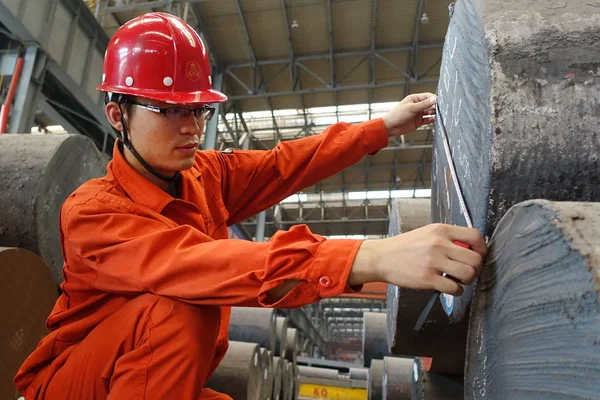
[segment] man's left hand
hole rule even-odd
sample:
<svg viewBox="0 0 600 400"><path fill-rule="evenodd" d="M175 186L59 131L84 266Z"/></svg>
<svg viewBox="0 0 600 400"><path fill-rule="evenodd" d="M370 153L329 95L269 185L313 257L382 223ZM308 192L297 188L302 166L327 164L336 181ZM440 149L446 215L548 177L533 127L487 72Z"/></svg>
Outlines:
<svg viewBox="0 0 600 400"><path fill-rule="evenodd" d="M437 102L437 97L432 93L411 94L403 99L398 106L389 111L383 118L389 137L399 136L417 130L420 126L433 123L434 119L424 117L436 114L435 105Z"/></svg>

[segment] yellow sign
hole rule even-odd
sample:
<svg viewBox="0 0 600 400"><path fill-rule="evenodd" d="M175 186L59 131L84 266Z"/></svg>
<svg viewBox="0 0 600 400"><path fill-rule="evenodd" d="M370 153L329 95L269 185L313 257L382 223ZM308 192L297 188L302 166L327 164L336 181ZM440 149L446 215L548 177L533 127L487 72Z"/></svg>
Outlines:
<svg viewBox="0 0 600 400"><path fill-rule="evenodd" d="M305 383L299 383L299 397L303 398L335 400L367 400L368 397L366 388L350 388L320 385Z"/></svg>

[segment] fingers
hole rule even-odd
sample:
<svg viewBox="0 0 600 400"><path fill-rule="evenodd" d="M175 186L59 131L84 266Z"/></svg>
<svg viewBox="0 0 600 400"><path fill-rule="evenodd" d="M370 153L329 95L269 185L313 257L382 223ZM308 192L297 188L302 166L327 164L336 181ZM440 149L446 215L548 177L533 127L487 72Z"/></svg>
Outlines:
<svg viewBox="0 0 600 400"><path fill-rule="evenodd" d="M476 275L478 266L473 266L468 264L464 264L456 261L448 260L442 265L437 266L438 271L440 274L445 273L449 275L456 280L463 284L467 285L471 283L474 279Z"/></svg>
<svg viewBox="0 0 600 400"><path fill-rule="evenodd" d="M485 242L481 234L476 229L458 226L447 225L448 228L447 233L447 238L452 241L456 240L467 244L471 246L472 250L481 256L482 258L486 256L488 250ZM455 246L459 248L459 246Z"/></svg>
<svg viewBox="0 0 600 400"><path fill-rule="evenodd" d="M447 277L437 275L432 280L432 286L437 290L444 293L456 296L461 296L463 293L463 287L459 284L451 279Z"/></svg>
<svg viewBox="0 0 600 400"><path fill-rule="evenodd" d="M425 97L426 98L422 99L420 97L416 97L422 100L419 101L415 103L409 106L416 112L423 112L429 109L434 105L436 104L437 100L437 96L430 94L432 95ZM414 101L417 98L413 98ZM414 95L417 96L421 96L419 95Z"/></svg>
<svg viewBox="0 0 600 400"><path fill-rule="evenodd" d="M429 99L434 98L436 102L437 101L437 97L435 94L427 92L423 92L425 93L410 94L412 95L407 96L405 100L409 100L413 103L418 103L429 100ZM431 105L436 103L434 102L433 102L429 104Z"/></svg>
<svg viewBox="0 0 600 400"><path fill-rule="evenodd" d="M447 257L452 260L460 263L466 265L470 266L474 268L478 268L482 264L483 260L482 256L478 253L467 248L462 247L453 243L454 244L449 245L447 251Z"/></svg>

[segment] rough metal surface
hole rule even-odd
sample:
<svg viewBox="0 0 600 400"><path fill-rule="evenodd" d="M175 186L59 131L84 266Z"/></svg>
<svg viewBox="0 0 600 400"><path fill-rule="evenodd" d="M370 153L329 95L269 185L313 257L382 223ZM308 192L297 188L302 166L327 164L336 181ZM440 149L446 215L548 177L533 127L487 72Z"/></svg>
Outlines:
<svg viewBox="0 0 600 400"><path fill-rule="evenodd" d="M413 379L413 359L409 358L385 357L383 360L384 365L383 369L382 388L382 400L403 400L411 398L411 391Z"/></svg>
<svg viewBox="0 0 600 400"><path fill-rule="evenodd" d="M413 328L421 313L432 295L432 291L425 291L400 288L394 285L387 285L387 319L386 336L388 349L391 354L405 356L422 356L433 357L432 369L437 372L455 373L462 374L464 366L464 348L466 340L467 323L456 325L450 325L441 305L435 304L420 332L415 332ZM395 236L420 227L429 223L428 213L431 207L430 200L404 200L392 202L392 210L390 216L389 236ZM403 215L416 215L417 213L422 215L420 223L407 225L401 222L409 219ZM456 346L457 341L462 337L462 346ZM426 211L422 211L424 207L428 207Z"/></svg>
<svg viewBox="0 0 600 400"><path fill-rule="evenodd" d="M548 0L542 1L520 0L503 1L491 0L459 0L456 4L446 38L438 90L440 108L449 138L452 154L464 195L475 226L489 238L500 219L512 205L524 200L538 198L561 201L600 201L600 177L599 173L600 139L597 128L600 123L600 9L594 0ZM455 193L450 180L440 134L435 134L433 167L432 216L434 221L464 225ZM440 130L440 118L436 122L436 132Z"/></svg>
<svg viewBox="0 0 600 400"><path fill-rule="evenodd" d="M373 359L370 366L369 370L368 393L368 400L380 400L383 395L382 391L383 375L383 369L384 367L383 360Z"/></svg>
<svg viewBox="0 0 600 400"><path fill-rule="evenodd" d="M489 240L498 222L511 206L524 200L540 198L559 201L600 201L600 136L597 128L600 123L600 10L596 1L582 0L508 0L458 0L455 5L445 42L438 90L440 114L436 119L432 168L432 220L436 222L465 225L465 219L460 210L456 188L452 182L441 134L442 119L449 139L453 161L473 224ZM473 288L469 286L462 297L454 299L454 308L448 310L451 323L466 323Z"/></svg>
<svg viewBox="0 0 600 400"><path fill-rule="evenodd" d="M451 375L437 373L426 371L423 364L422 360L415 359L413 366L413 380L411 392L411 400L463 400L463 376Z"/></svg>
<svg viewBox="0 0 600 400"><path fill-rule="evenodd" d="M232 307L229 329L228 333L230 340L238 341L256 343L262 347L272 351L274 350L276 341L276 314L274 309L245 307Z"/></svg>
<svg viewBox="0 0 600 400"><path fill-rule="evenodd" d="M387 319L385 313L364 312L363 317L363 326L362 349L365 367L369 367L372 359L382 359L386 356L391 355L388 349L387 342L387 328L386 330Z"/></svg>
<svg viewBox="0 0 600 400"><path fill-rule="evenodd" d="M62 283L62 273L63 261L58 228L60 207L65 199L79 186L90 179L104 175L107 160L97 149L92 140L82 135L53 135L5 134L0 136L0 201L3 205L0 209L0 246L25 248L41 256L49 267L56 283Z"/></svg>
<svg viewBox="0 0 600 400"><path fill-rule="evenodd" d="M600 203L561 203L538 200L525 202L513 207L500 222L491 242L489 257L475 291L470 321L465 382L466 399L499 399L516 398L528 400L579 399L597 399L600 392L600 247Z"/></svg>
<svg viewBox="0 0 600 400"><path fill-rule="evenodd" d="M12 248L0 248L0 292L2 296L0 307L0 398L9 400L18 398L13 381L14 376L25 359L36 347L41 339L48 333L45 322L58 297L57 287L48 268L41 258L28 250Z"/></svg>
<svg viewBox="0 0 600 400"><path fill-rule="evenodd" d="M260 348L258 344L232 341L230 341L228 350L225 356L208 381L205 386L219 392L227 394L234 399L247 400L265 400L261 397L264 375L261 359Z"/></svg>

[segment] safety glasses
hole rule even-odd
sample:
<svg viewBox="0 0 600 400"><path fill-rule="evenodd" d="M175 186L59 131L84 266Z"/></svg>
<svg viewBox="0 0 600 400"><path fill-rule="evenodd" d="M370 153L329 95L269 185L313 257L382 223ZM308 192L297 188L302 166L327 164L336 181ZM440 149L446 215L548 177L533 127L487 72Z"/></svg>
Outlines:
<svg viewBox="0 0 600 400"><path fill-rule="evenodd" d="M140 103L133 100L128 100L124 103L132 104L144 109L157 113L163 114L169 121L178 123L183 122L189 118L190 114L193 114L195 119L199 121L208 121L214 116L215 108L204 104L201 108L192 108L176 107L162 108L150 104Z"/></svg>

